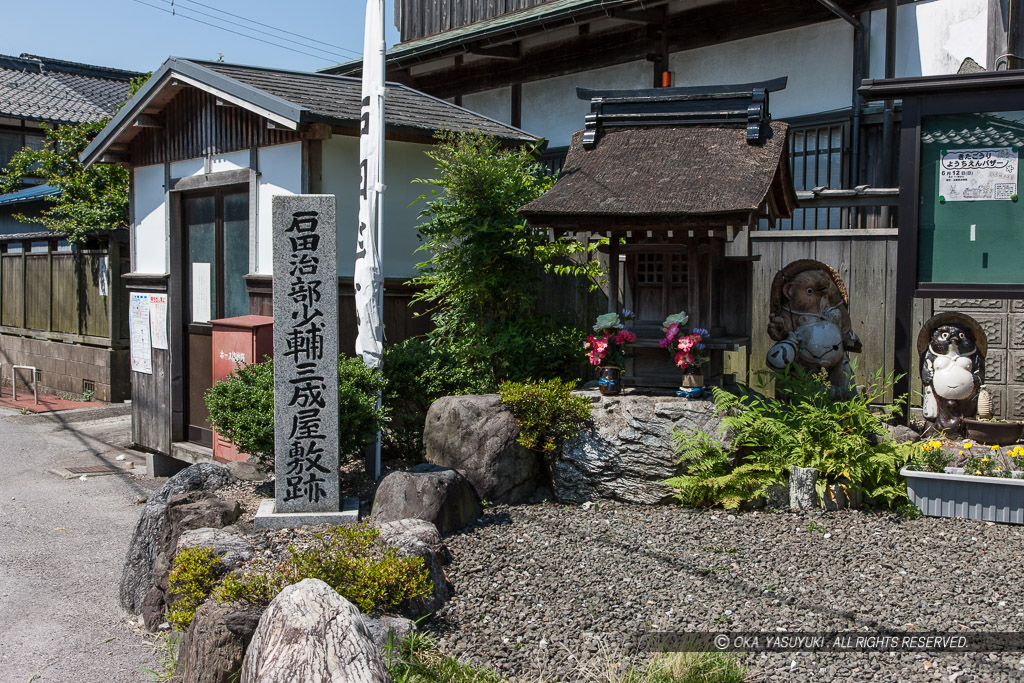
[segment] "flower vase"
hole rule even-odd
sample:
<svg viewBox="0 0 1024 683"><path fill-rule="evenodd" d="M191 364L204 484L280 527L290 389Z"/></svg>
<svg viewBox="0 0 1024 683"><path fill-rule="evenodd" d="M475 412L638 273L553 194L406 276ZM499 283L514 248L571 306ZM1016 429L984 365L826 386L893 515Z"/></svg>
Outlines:
<svg viewBox="0 0 1024 683"><path fill-rule="evenodd" d="M699 366L691 366L683 370L682 380L680 388L676 396L683 397L690 399L696 399L702 397L705 391L704 382L704 376L702 370Z"/></svg>
<svg viewBox="0 0 1024 683"><path fill-rule="evenodd" d="M602 395L609 396L615 396L621 393L622 386L621 367L605 366L600 369L599 389Z"/></svg>

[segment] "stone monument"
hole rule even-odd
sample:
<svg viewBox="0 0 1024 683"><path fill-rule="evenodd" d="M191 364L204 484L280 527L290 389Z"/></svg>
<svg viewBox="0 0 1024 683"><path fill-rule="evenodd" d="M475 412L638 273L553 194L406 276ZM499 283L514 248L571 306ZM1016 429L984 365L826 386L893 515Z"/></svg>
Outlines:
<svg viewBox="0 0 1024 683"><path fill-rule="evenodd" d="M295 195L272 197L273 263L275 499L262 502L253 526L257 528L281 528L311 524L352 522L358 519L358 500L346 500L344 512L339 497L338 410L338 323L336 198L332 195Z"/></svg>
<svg viewBox="0 0 1024 683"><path fill-rule="evenodd" d="M947 432L951 435L961 435L965 432L964 418L974 418L977 412L977 397L983 381L985 358L987 351L987 337L979 323L969 316L958 312L943 312L926 321L918 335L917 348L920 357L923 400L922 405L924 418L928 426L925 433Z"/></svg>

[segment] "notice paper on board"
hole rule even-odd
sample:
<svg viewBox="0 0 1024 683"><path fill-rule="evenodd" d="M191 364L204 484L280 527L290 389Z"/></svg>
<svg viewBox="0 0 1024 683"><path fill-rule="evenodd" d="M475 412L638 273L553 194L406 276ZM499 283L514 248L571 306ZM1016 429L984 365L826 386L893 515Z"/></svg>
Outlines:
<svg viewBox="0 0 1024 683"><path fill-rule="evenodd" d="M944 150L941 152L938 191L940 202L999 200L1013 200L1017 194L1017 181L1018 151L1016 147L998 147Z"/></svg>
<svg viewBox="0 0 1024 683"><path fill-rule="evenodd" d="M150 320L150 299L149 294L141 293L131 293L129 309L130 343L130 351L131 369L135 372L152 374L152 354Z"/></svg>
<svg viewBox="0 0 1024 683"><path fill-rule="evenodd" d="M168 349L167 320L167 294L149 294L150 310L149 314L151 333L152 347L158 349Z"/></svg>

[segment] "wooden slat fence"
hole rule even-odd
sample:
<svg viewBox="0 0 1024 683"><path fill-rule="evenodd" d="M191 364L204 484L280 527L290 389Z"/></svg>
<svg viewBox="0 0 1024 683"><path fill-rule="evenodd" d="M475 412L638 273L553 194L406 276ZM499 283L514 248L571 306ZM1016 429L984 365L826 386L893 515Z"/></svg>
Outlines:
<svg viewBox="0 0 1024 683"><path fill-rule="evenodd" d="M112 307L123 305L124 289L117 280L119 273L126 272L129 266L128 259L115 254L119 264L109 264L107 296L100 296L101 267L110 254L105 247L72 252L58 251L13 253L9 251L0 255L0 322L6 333L25 333L33 336L107 346L120 346L126 336L124 321L118 320L117 330L111 328Z"/></svg>
<svg viewBox="0 0 1024 683"><path fill-rule="evenodd" d="M863 343L863 352L851 356L857 359L857 381L862 382L873 372L880 368L887 372L892 371L894 355L895 286L897 230L869 230L787 231L756 231L751 233L750 252L761 259L754 262L753 285L752 334L749 363L752 371L765 368L765 355L773 342L766 334L769 312L771 284L776 273L789 263L801 259L814 259L830 265L840 274L848 290L853 329Z"/></svg>

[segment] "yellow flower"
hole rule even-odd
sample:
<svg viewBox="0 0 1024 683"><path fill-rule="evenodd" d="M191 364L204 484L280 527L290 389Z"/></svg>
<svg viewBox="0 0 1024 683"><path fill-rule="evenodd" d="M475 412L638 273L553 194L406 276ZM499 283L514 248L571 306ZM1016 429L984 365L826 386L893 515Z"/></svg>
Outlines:
<svg viewBox="0 0 1024 683"><path fill-rule="evenodd" d="M991 447L990 445L990 450L994 451L998 451L999 450L999 446L997 445L992 445Z"/></svg>
<svg viewBox="0 0 1024 683"><path fill-rule="evenodd" d="M964 448L969 449L973 446L973 443L971 442L965 442L964 444Z"/></svg>
<svg viewBox="0 0 1024 683"><path fill-rule="evenodd" d="M941 442L937 441L930 441L929 444L931 447L936 449L941 447Z"/></svg>
<svg viewBox="0 0 1024 683"><path fill-rule="evenodd" d="M923 444L920 449L924 452L928 452L932 450L932 447L928 444Z"/></svg>
<svg viewBox="0 0 1024 683"><path fill-rule="evenodd" d="M1002 469L1001 466L999 466L995 467L996 472L997 471L1000 471Z"/></svg>
<svg viewBox="0 0 1024 683"><path fill-rule="evenodd" d="M975 474L977 475L981 475L981 471L980 470L976 470Z"/></svg>
<svg viewBox="0 0 1024 683"><path fill-rule="evenodd" d="M960 453L958 454L962 456L964 453L963 449L958 452Z"/></svg>
<svg viewBox="0 0 1024 683"><path fill-rule="evenodd" d="M986 457L981 459L982 462L989 462L989 458Z"/></svg>

